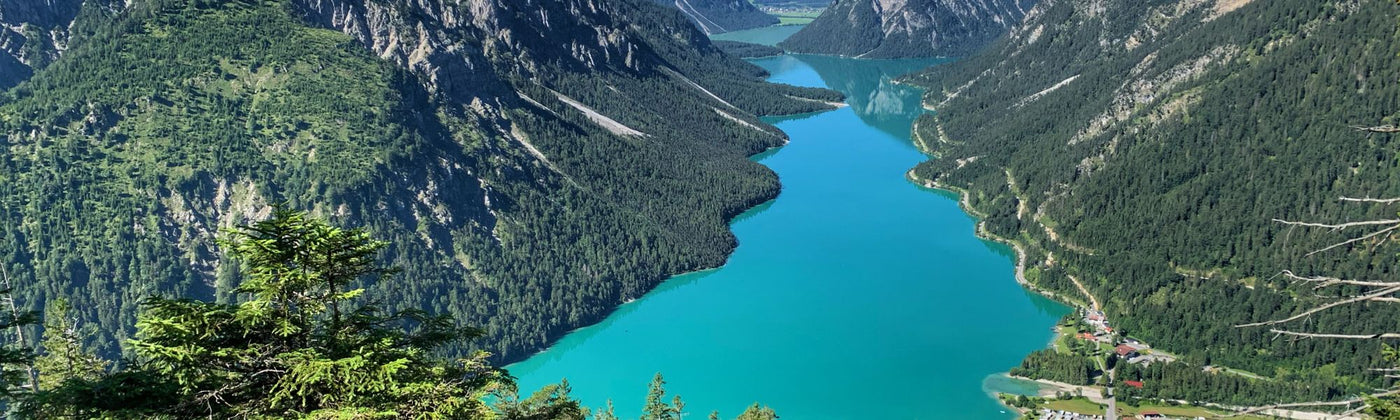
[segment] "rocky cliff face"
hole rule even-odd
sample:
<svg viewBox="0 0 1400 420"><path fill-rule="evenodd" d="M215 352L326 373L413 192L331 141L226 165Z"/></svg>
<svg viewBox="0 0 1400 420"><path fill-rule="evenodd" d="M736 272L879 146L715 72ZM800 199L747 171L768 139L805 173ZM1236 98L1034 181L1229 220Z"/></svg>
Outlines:
<svg viewBox="0 0 1400 420"><path fill-rule="evenodd" d="M816 20L779 46L794 52L832 54L872 58L885 58L931 56L957 56L969 54L998 37L1020 21L1034 4L1036 0L839 0L831 6Z"/></svg>
<svg viewBox="0 0 1400 420"><path fill-rule="evenodd" d="M348 0L299 0L292 2L311 23L349 34L376 55L412 72L432 89L468 101L503 85L486 59L486 48L469 48L463 42L482 43L481 34L488 25L497 23L497 5L488 0L474 0L455 4L436 1L414 1L403 7L383 3Z"/></svg>
<svg viewBox="0 0 1400 420"><path fill-rule="evenodd" d="M679 10L696 23L701 30L708 34L714 34L773 25L780 23L778 19L761 11L747 0L653 0L660 4L671 6Z"/></svg>
<svg viewBox="0 0 1400 420"><path fill-rule="evenodd" d="M119 14L130 4L130 0L0 0L0 89L6 89L31 76L35 70L46 66L58 58L69 48L76 38L80 38L96 24Z"/></svg>
<svg viewBox="0 0 1400 420"><path fill-rule="evenodd" d="M28 77L36 66L41 67L56 58L67 42L69 27L82 7L84 0L0 0L0 89L7 88Z"/></svg>
<svg viewBox="0 0 1400 420"><path fill-rule="evenodd" d="M616 17L626 12L621 5L595 0L547 1L526 1L470 0L458 3L418 0L406 5L393 5L351 0L297 0L293 3L314 23L350 34L379 56L409 69L435 90L466 100L492 93L492 89L503 86L499 74L518 74L528 77L532 72L548 71L548 64L558 64L571 69L636 71L655 64L655 56L642 57L641 44ZM491 61L509 55L511 60Z"/></svg>

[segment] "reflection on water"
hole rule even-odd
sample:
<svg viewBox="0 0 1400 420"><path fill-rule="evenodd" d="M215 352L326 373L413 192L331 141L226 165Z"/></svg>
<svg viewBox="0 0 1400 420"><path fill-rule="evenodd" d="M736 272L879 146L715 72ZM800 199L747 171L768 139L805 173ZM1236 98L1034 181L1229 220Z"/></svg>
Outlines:
<svg viewBox="0 0 1400 420"><path fill-rule="evenodd" d="M806 25L780 25L718 34L710 36L712 40L721 40L745 42L757 44L773 46L789 37L793 34L801 30Z"/></svg>
<svg viewBox="0 0 1400 420"><path fill-rule="evenodd" d="M776 200L769 200L738 215L731 222L731 224L735 224L740 223L757 216L761 214L768 209L772 207Z"/></svg>
<svg viewBox="0 0 1400 420"><path fill-rule="evenodd" d="M794 54L781 57L768 58L762 60L796 60L813 69L827 85L846 94L848 103L856 114L868 124L897 137L903 138L909 135L912 121L924 111L919 90L893 82L895 78L930 66L952 61L944 58L892 60L862 60L862 66L850 66L851 59L832 56Z"/></svg>
<svg viewBox="0 0 1400 420"><path fill-rule="evenodd" d="M1038 382L1023 379L1015 378L1002 374L994 374L987 377L983 383L983 390L989 394L1004 393L1015 395L1033 396L1037 396L1043 387Z"/></svg>
<svg viewBox="0 0 1400 420"><path fill-rule="evenodd" d="M775 147L752 156L749 160L757 161L755 162L761 161L777 153L782 149Z"/></svg>

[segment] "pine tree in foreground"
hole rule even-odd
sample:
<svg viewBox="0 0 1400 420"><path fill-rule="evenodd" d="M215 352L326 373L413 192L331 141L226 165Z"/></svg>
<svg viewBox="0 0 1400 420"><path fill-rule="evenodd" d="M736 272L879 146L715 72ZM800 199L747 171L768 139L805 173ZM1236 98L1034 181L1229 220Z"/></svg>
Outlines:
<svg viewBox="0 0 1400 420"><path fill-rule="evenodd" d="M11 300L11 291L6 280L6 288L0 290L0 301L9 302L8 309L0 313L0 337L5 337L0 349L0 403L8 403L32 389L34 380L31 367L34 357L32 350L25 346L20 337L22 328L38 321L34 313L17 311Z"/></svg>
<svg viewBox="0 0 1400 420"><path fill-rule="evenodd" d="M39 372L39 389L53 389L71 380L99 380L107 369L109 362L85 350L83 346L84 339L93 334L91 330L82 328L70 314L72 307L66 300L58 299L45 308L43 337L41 343L43 352L34 360L34 369Z"/></svg>
<svg viewBox="0 0 1400 420"><path fill-rule="evenodd" d="M434 351L446 344L479 336L481 331L457 326L450 317L430 315L420 311L388 312L360 297L364 290L353 286L364 281L394 282L393 271L376 265L375 257L387 244L372 239L362 230L337 228L297 212L277 210L271 219L230 231L222 244L230 255L240 261L245 277L235 293L239 303L229 304L157 297L146 300L138 324L137 339L129 343L138 358L124 371L94 379L85 374L67 376L57 388L40 393L23 406L23 414L34 417L71 416L80 417L353 418L487 418L493 415L483 398L508 381L503 372L488 365L482 352L460 360L441 360Z"/></svg>
<svg viewBox="0 0 1400 420"><path fill-rule="evenodd" d="M361 282L395 282L394 270L379 266L375 259L386 244L357 229L341 229L301 213L279 209L267 220L229 231L221 244L239 265L243 277L228 303L154 297L144 302L137 326L137 338L127 343L137 357L108 372L109 362L84 350L84 330L69 319L70 308L63 300L49 304L42 356L36 362L32 350L22 345L6 345L0 352L4 383L1 402L12 403L19 418L181 419L186 418L218 418L586 420L591 413L572 397L568 381L546 387L521 400L513 380L506 372L488 365L484 351L456 361L439 357L442 346L482 335L479 330L457 326L451 317L415 311L388 312L362 297ZM665 380L658 373L651 384L643 420L678 420L685 405L677 396L666 402ZM2 332L38 321L32 314L16 312L0 316ZM773 410L755 404L739 417L743 420L773 420ZM37 366L43 387L34 393L31 371ZM615 419L611 401L596 419Z"/></svg>

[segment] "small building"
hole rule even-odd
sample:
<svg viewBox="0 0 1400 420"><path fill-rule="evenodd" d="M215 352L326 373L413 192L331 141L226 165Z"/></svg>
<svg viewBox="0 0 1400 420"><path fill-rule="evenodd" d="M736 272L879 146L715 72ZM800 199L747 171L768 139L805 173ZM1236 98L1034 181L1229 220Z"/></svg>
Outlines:
<svg viewBox="0 0 1400 420"><path fill-rule="evenodd" d="M1127 380L1123 381L1124 385L1139 389L1143 388L1145 384L1142 381Z"/></svg>
<svg viewBox="0 0 1400 420"><path fill-rule="evenodd" d="M1131 359L1139 356L1138 350L1130 345L1125 344L1121 344L1116 346L1114 351L1120 358L1125 359Z"/></svg>
<svg viewBox="0 0 1400 420"><path fill-rule="evenodd" d="M1095 339L1095 337L1092 333L1086 332L1081 332L1078 337L1081 339L1086 340L1091 340L1091 341Z"/></svg>
<svg viewBox="0 0 1400 420"><path fill-rule="evenodd" d="M1163 419L1167 417L1157 412L1153 411L1144 411L1139 414L1142 419Z"/></svg>

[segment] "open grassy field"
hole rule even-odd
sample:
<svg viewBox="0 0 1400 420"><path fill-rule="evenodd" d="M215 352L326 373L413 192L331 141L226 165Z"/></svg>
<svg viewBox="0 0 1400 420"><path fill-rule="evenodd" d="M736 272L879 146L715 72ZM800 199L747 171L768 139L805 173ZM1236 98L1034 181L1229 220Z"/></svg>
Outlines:
<svg viewBox="0 0 1400 420"><path fill-rule="evenodd" d="M783 15L774 15L779 18L779 25L805 25L811 23L816 17L791 16Z"/></svg>
<svg viewBox="0 0 1400 420"><path fill-rule="evenodd" d="M1118 409L1120 415L1129 416L1134 416L1146 411L1156 412L1167 416L1178 417L1201 417L1212 418L1219 417L1227 413L1218 412L1206 408L1186 405L1175 406L1151 404L1143 404L1137 407L1120 405Z"/></svg>
<svg viewBox="0 0 1400 420"><path fill-rule="evenodd" d="M1052 410L1061 410L1084 414L1097 415L1104 415L1106 411L1105 407L1090 401L1085 398L1077 398L1068 400L1055 400L1046 402L1043 406L1036 409L1044 408L1048 408Z"/></svg>
<svg viewBox="0 0 1400 420"><path fill-rule="evenodd" d="M1117 408L1118 416L1135 416L1148 411L1157 413L1172 417L1184 417L1188 418L1203 417L1208 419L1222 418L1230 413L1197 406L1184 405L1146 404L1135 406L1120 403ZM1093 415L1105 415L1106 407L1088 400L1087 398L1076 398L1068 400L1050 400L1033 410L1037 411L1043 408ZM1269 419L1267 417L1246 415L1233 417L1230 419L1257 420Z"/></svg>

